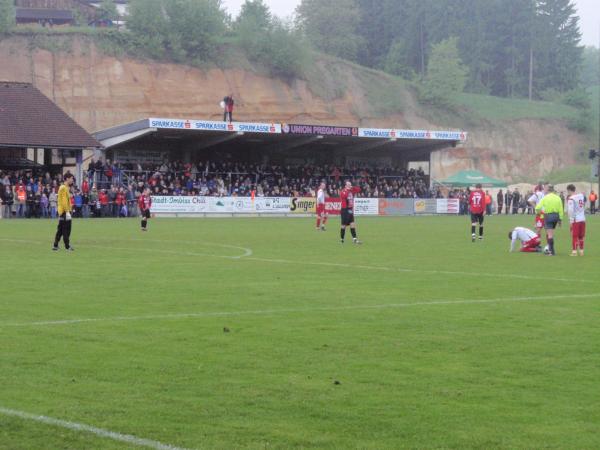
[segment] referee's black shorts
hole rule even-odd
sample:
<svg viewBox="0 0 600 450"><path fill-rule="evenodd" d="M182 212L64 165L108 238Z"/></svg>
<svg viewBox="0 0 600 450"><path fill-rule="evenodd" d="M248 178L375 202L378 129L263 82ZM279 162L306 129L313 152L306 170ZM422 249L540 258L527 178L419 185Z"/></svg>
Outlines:
<svg viewBox="0 0 600 450"><path fill-rule="evenodd" d="M354 217L353 210L350 208L342 208L341 213L341 222L342 226L348 226L354 223Z"/></svg>
<svg viewBox="0 0 600 450"><path fill-rule="evenodd" d="M550 213L544 215L544 225L545 229L555 229L560 221L560 217L558 213Z"/></svg>

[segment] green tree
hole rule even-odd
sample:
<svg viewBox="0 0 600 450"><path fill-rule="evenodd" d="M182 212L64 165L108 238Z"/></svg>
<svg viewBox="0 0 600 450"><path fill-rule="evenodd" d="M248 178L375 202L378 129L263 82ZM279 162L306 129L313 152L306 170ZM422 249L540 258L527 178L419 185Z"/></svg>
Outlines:
<svg viewBox="0 0 600 450"><path fill-rule="evenodd" d="M452 106L455 95L464 91L467 78L467 70L463 65L459 55L457 43L458 39L453 37L435 44L432 48L431 55L427 69L427 74L422 84L421 97L425 102L436 104L442 106Z"/></svg>
<svg viewBox="0 0 600 450"><path fill-rule="evenodd" d="M118 19L119 15L116 4L115 4L114 0L102 0L99 7L100 11L100 18L105 20L109 20L113 21Z"/></svg>
<svg viewBox="0 0 600 450"><path fill-rule="evenodd" d="M0 0L0 32L5 32L9 31L15 24L16 13L13 0Z"/></svg>
<svg viewBox="0 0 600 450"><path fill-rule="evenodd" d="M360 19L360 11L355 0L303 0L296 10L297 16L297 24L311 44L317 49L328 54L353 61L357 61L359 56L363 50L365 42L359 31Z"/></svg>
<svg viewBox="0 0 600 450"><path fill-rule="evenodd" d="M219 40L225 32L225 24L226 16L221 6L220 0L131 0L128 21L128 27L152 56L169 56L177 61L208 61L214 56Z"/></svg>
<svg viewBox="0 0 600 450"><path fill-rule="evenodd" d="M270 48L269 35L272 29L272 17L268 6L261 0L247 0L242 6L240 14L234 24L234 28L239 46L244 49L249 59L253 59L258 60L266 58Z"/></svg>
<svg viewBox="0 0 600 450"><path fill-rule="evenodd" d="M583 52L583 58L581 78L581 82L584 87L600 86L600 49L595 47L587 46Z"/></svg>

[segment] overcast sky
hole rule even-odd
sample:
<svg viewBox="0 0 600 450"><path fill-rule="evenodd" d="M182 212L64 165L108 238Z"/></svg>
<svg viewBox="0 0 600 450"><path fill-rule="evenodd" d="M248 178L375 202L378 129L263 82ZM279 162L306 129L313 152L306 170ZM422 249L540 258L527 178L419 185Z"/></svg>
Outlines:
<svg viewBox="0 0 600 450"><path fill-rule="evenodd" d="M592 45L598 47L599 43L600 15L600 0L575 0L579 13L581 19L580 26L583 36L582 43L586 45ZM293 13L300 0L265 0L265 3L269 5L273 13L281 17L288 17ZM221 0L229 12L235 17L239 12L241 6L245 0Z"/></svg>

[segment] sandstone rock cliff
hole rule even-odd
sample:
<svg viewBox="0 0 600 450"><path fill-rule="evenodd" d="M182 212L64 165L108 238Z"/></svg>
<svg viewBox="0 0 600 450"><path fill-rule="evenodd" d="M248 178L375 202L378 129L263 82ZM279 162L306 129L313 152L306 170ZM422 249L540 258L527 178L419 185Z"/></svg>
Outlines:
<svg viewBox="0 0 600 450"><path fill-rule="evenodd" d="M377 104L380 98L374 98L368 84L375 82L385 85L386 75L361 69L342 61L318 62L324 85L338 91L332 100L321 98L305 80L296 80L290 83L268 77L252 70L201 69L180 65L104 55L90 41L75 38L70 49L61 51L32 48L25 37L15 37L0 41L0 80L32 82L90 132L151 116L197 118L220 120L221 112L218 105L224 94L233 93L237 100L236 120L276 122L321 123L341 125L433 129L445 129L449 127L427 121L419 112L419 106L409 91L395 92L393 98L401 99L403 106L382 116ZM442 179L461 169L476 168L493 176L510 180L540 177L551 170L573 163L576 148L582 144L581 136L567 129L560 121L522 120L483 125L468 129L470 139L464 146L439 152L433 157L431 170L434 178Z"/></svg>

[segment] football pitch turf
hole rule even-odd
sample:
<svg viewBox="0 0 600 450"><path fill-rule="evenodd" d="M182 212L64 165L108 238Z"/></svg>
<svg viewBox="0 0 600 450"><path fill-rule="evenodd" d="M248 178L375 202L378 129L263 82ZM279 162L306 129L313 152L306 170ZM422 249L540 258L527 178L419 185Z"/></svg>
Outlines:
<svg viewBox="0 0 600 450"><path fill-rule="evenodd" d="M252 219L151 219L148 233L140 233L138 220L74 220L72 253L50 251L55 221L0 220L0 449L125 449L134 448L261 449L313 448L336 449L452 448L600 448L600 238L598 217L589 218L586 257L570 257L568 226L557 232L557 257L509 252L508 232L516 225L532 227L532 216L487 217L485 241L471 243L467 217L357 218L361 246L339 243L339 219L331 219L328 232L315 232L313 219L256 218Z"/></svg>

